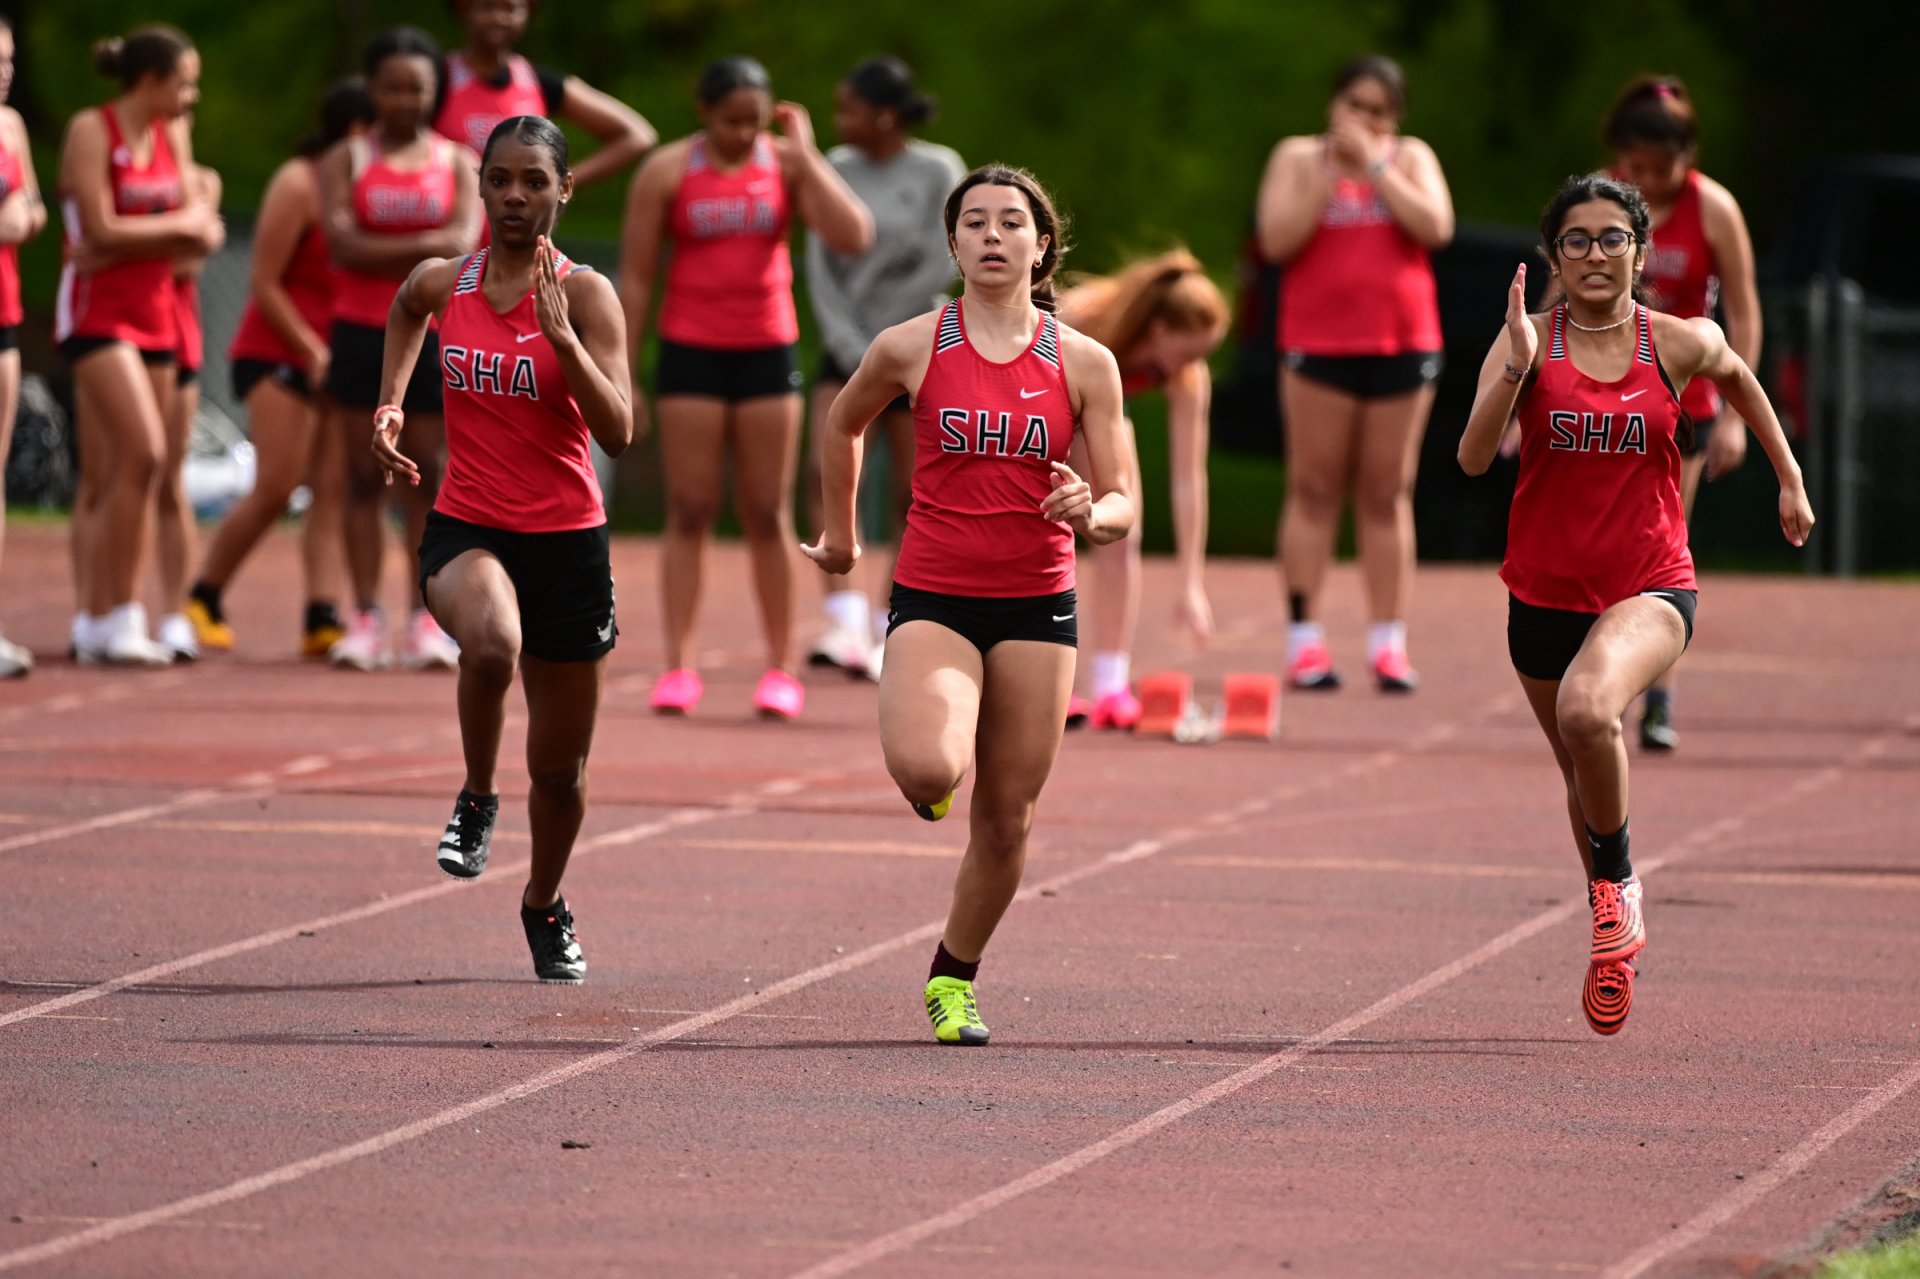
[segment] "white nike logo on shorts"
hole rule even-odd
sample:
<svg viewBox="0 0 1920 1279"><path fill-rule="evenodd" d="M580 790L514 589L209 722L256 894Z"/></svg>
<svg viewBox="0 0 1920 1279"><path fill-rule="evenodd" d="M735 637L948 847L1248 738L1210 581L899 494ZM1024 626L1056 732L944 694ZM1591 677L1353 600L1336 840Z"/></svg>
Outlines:
<svg viewBox="0 0 1920 1279"><path fill-rule="evenodd" d="M597 629L596 633L599 641L604 642L608 641L612 636L614 625L613 619L610 618L605 626Z"/></svg>
<svg viewBox="0 0 1920 1279"><path fill-rule="evenodd" d="M1036 391L1028 391L1022 387L1020 394L1022 399L1030 399L1044 394L1048 391L1046 387Z"/></svg>
<svg viewBox="0 0 1920 1279"><path fill-rule="evenodd" d="M1063 616L1059 615L1053 615L1052 620L1057 623L1072 620L1075 615L1071 613Z"/></svg>
<svg viewBox="0 0 1920 1279"><path fill-rule="evenodd" d="M1645 393L1646 387L1631 393L1622 393L1621 396L1622 401L1629 401L1636 397Z"/></svg>

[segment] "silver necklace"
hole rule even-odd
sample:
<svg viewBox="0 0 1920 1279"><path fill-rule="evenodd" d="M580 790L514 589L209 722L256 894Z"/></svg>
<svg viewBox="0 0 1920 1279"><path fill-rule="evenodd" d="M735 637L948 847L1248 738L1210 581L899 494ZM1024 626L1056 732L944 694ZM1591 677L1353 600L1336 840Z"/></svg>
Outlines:
<svg viewBox="0 0 1920 1279"><path fill-rule="evenodd" d="M1634 318L1637 312L1637 307L1630 310L1626 316L1614 322L1599 326L1586 326L1572 319L1570 307L1567 309L1566 322L1576 329L1584 332L1595 333L1607 331L1623 326Z"/></svg>

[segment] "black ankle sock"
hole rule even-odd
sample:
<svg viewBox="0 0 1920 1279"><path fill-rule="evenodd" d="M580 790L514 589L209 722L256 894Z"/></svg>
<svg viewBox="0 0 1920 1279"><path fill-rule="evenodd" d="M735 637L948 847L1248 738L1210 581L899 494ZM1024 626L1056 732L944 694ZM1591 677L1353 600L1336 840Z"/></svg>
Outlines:
<svg viewBox="0 0 1920 1279"><path fill-rule="evenodd" d="M304 631L311 632L327 627L341 628L342 624L334 604L328 601L309 601L306 606L304 618Z"/></svg>
<svg viewBox="0 0 1920 1279"><path fill-rule="evenodd" d="M189 594L190 598L200 602L214 622L224 621L222 605L222 590L197 580L190 589Z"/></svg>
<svg viewBox="0 0 1920 1279"><path fill-rule="evenodd" d="M938 944L929 974L929 980L940 977L949 977L971 982L975 979L979 966L979 961L968 963L960 961L948 952L942 941Z"/></svg>
<svg viewBox="0 0 1920 1279"><path fill-rule="evenodd" d="M1665 687L1650 687L1645 694L1645 704L1648 711L1659 710L1670 710L1672 699L1671 690Z"/></svg>
<svg viewBox="0 0 1920 1279"><path fill-rule="evenodd" d="M1288 596L1288 602L1290 621L1295 624L1303 623L1309 620L1307 598L1303 592L1291 592Z"/></svg>
<svg viewBox="0 0 1920 1279"><path fill-rule="evenodd" d="M1587 830L1593 877L1622 883L1633 875L1629 857L1629 823L1624 822L1617 832L1603 835L1588 825Z"/></svg>

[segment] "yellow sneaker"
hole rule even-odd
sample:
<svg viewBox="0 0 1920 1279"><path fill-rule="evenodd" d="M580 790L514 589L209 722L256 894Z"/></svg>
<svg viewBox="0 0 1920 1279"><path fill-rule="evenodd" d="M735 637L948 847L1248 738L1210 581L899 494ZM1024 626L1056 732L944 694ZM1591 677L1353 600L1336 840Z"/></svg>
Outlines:
<svg viewBox="0 0 1920 1279"><path fill-rule="evenodd" d="M957 790L932 805L915 803L911 805L914 812L924 820L931 822L938 821L947 815L957 794Z"/></svg>
<svg viewBox="0 0 1920 1279"><path fill-rule="evenodd" d="M925 992L925 1005L931 1021L937 1043L977 1046L988 1044L990 1030L979 1018L972 982L950 977L935 977L928 981Z"/></svg>
<svg viewBox="0 0 1920 1279"><path fill-rule="evenodd" d="M201 650L232 651L235 641L233 629L224 619L216 619L200 599L189 598L183 612L191 624Z"/></svg>
<svg viewBox="0 0 1920 1279"><path fill-rule="evenodd" d="M326 623L303 631L301 646L302 658L313 660L325 660L333 646L346 636L345 628L336 623Z"/></svg>

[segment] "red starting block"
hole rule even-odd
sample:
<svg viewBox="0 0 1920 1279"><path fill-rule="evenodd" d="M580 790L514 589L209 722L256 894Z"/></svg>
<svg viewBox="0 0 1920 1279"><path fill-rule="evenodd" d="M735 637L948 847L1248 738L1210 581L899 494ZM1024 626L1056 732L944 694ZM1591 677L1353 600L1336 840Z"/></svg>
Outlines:
<svg viewBox="0 0 1920 1279"><path fill-rule="evenodd" d="M1272 741L1278 739L1280 723L1280 679L1271 674L1229 674L1224 681L1225 712L1222 733L1225 737Z"/></svg>
<svg viewBox="0 0 1920 1279"><path fill-rule="evenodd" d="M1189 674L1182 672L1158 672L1142 677L1139 690L1142 713L1134 728L1135 735L1172 736L1175 728L1187 713L1192 697L1192 680Z"/></svg>

